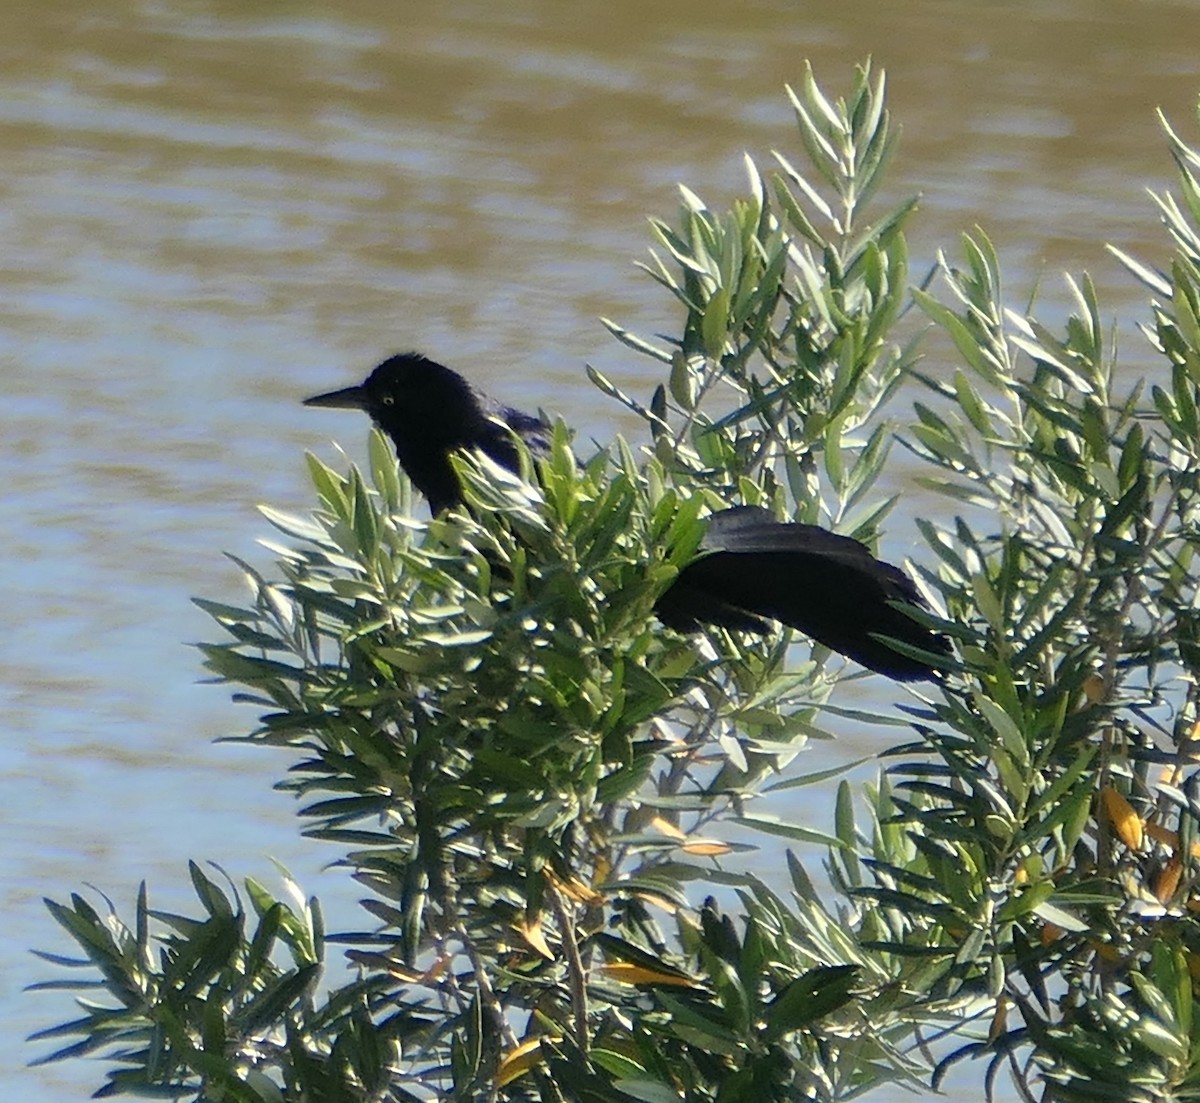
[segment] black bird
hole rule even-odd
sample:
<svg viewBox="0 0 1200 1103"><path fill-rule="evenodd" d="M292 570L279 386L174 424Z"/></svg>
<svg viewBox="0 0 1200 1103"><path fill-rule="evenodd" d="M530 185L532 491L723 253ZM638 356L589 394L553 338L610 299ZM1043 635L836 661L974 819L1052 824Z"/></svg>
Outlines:
<svg viewBox="0 0 1200 1103"><path fill-rule="evenodd" d="M831 649L897 681L910 681L935 677L931 662L900 653L879 637L887 637L936 656L950 655L948 640L905 613L904 608L926 607L913 582L898 567L875 558L862 543L812 525L777 522L766 509L742 506L711 515L699 556L684 568L656 605L657 616L668 627L687 632L714 625L766 634L775 620L794 627ZM306 406L361 409L393 440L400 465L436 513L462 502L461 486L448 458L457 449L478 448L503 467L516 471L519 462L513 435L520 437L534 456L548 453L551 428L544 420L496 402L472 386L458 373L417 353L404 353L382 362L362 384L305 399Z"/></svg>

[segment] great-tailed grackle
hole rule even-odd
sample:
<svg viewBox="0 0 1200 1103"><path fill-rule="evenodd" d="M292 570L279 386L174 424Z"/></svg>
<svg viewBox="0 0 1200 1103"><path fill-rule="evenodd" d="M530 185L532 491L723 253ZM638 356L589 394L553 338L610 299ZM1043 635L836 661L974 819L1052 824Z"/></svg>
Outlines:
<svg viewBox="0 0 1200 1103"><path fill-rule="evenodd" d="M948 640L905 613L903 607L925 607L916 586L899 568L875 558L862 543L812 525L778 522L764 509L742 506L711 515L699 556L685 567L655 607L665 626L692 632L707 624L766 634L772 621L781 621L872 670L903 682L933 677L936 669L927 661L900 653L879 637L887 637L934 655L950 655ZM394 443L399 463L436 513L462 502L461 485L447 457L458 449L478 448L500 465L516 471L517 452L513 437L520 437L535 456L548 452L550 428L544 420L503 405L481 393L455 371L413 352L389 357L362 384L307 398L305 406L361 408Z"/></svg>

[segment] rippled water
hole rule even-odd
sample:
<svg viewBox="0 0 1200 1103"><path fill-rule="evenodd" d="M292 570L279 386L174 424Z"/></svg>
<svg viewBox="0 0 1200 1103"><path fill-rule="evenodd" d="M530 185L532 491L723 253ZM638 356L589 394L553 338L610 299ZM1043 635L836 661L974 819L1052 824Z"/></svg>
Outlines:
<svg viewBox="0 0 1200 1103"><path fill-rule="evenodd" d="M268 874L267 853L281 857L337 914L352 915L354 892L319 866L334 855L297 841L291 803L269 789L282 760L211 740L251 725L220 689L198 686L199 658L183 641L215 637L189 595L239 600L241 583L220 550L249 555L266 528L253 504L307 509L302 449L329 454L332 434L360 455L366 426L299 409L300 396L355 380L386 351L413 346L439 355L514 403L560 412L597 440L633 427L583 379L588 361L644 394L647 372L595 320L605 314L645 333L673 326L670 303L631 267L647 248L646 215L673 216L678 181L722 204L741 186L740 153L795 148L783 87L810 58L827 89L847 88L851 64L870 54L888 70L894 114L905 130L890 195L925 194L910 236L916 269L978 221L999 244L1016 304L1043 271L1050 312L1063 302L1054 274L1062 267L1096 272L1108 312L1125 320L1141 315L1138 290L1100 251L1105 239L1152 259L1164 251L1144 189L1170 180L1170 163L1151 113L1159 103L1194 140L1194 5L1146 2L994 4L923 0L908 5L762 2L457 4L174 2L9 2L0 60L0 336L6 411L1 437L4 607L0 645L0 894L6 919L0 941L0 1028L14 1099L77 1100L100 1083L101 1065L19 1070L34 1053L19 1038L70 1013L61 998L18 993L46 971L24 953L30 946L65 950L38 903L94 882L126 908L142 876L160 905L184 907L187 857L216 859L236 877ZM1122 345L1133 368L1148 362L1132 332Z"/></svg>

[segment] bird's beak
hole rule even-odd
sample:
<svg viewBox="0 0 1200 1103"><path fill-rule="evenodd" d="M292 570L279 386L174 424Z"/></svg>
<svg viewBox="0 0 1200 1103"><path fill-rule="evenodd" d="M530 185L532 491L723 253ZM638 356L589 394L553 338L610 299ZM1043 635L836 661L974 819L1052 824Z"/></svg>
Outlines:
<svg viewBox="0 0 1200 1103"><path fill-rule="evenodd" d="M313 396L303 400L303 405L315 407L338 408L346 408L363 410L367 408L367 395L365 387L361 385L356 385L339 390Z"/></svg>

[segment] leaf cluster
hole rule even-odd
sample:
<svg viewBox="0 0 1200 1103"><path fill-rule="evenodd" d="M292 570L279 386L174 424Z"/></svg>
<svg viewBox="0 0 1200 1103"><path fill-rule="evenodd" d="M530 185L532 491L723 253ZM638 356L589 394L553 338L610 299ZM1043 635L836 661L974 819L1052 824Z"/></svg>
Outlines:
<svg viewBox="0 0 1200 1103"><path fill-rule="evenodd" d="M104 1089L214 1099L839 1100L894 1083L936 1085L955 1062L983 1058L987 1091L1004 1069L1023 1098L1158 1100L1196 1098L1197 868L1198 598L1194 577L1200 432L1200 156L1169 130L1183 198L1155 197L1176 251L1168 273L1117 255L1153 297L1147 334L1161 377L1128 382L1091 279L1069 280L1075 309L1058 329L1004 303L997 252L982 230L963 238L961 261L940 258L937 290L909 287L904 230L915 200L878 213L873 206L894 141L881 78L864 65L846 99L828 99L810 74L790 96L808 170L781 154L767 176L750 163L748 194L721 213L684 188L677 222L656 221L651 275L681 308L679 334L649 341L608 322L618 339L661 365L665 378L644 402L592 372L596 384L645 420L651 442L642 456L621 441L581 466L560 424L549 457L512 474L475 455L457 460L469 507L422 522L382 435L371 435L368 474L308 460L319 508L306 519L263 510L283 538L270 573L239 561L252 593L247 606L201 600L228 638L202 647L207 668L262 714L248 741L281 749L307 834L334 846L362 892L368 929L324 936L316 901L281 902L248 883L254 919L196 868L197 918L152 913L142 892L132 930L77 897L50 912L85 951L90 986L109 998L39 1037L80 1037L45 1060L102 1052L116 1067ZM651 610L702 541L705 513L741 501L873 541L893 502L871 496L894 437L916 461L944 520L917 520L929 553L916 573L962 663L891 716L834 703L839 671L826 652L721 631L690 639L662 631ZM840 772L793 776L796 754L833 724L904 727L871 785L838 784L829 828L801 791ZM946 335L956 363L919 363L916 337L897 337L910 304ZM899 431L884 410L905 377L923 390ZM329 943L344 945L355 975L319 983ZM824 878L816 877L778 839L824 847Z"/></svg>
<svg viewBox="0 0 1200 1103"><path fill-rule="evenodd" d="M885 104L885 81L867 66L858 72L850 98L833 102L819 89L808 66L802 88L788 91L811 172L805 176L783 153L774 153L778 169L765 177L747 156L748 194L725 212L715 212L685 186L677 226L655 219L650 225L661 249L645 268L684 308L683 331L664 348L631 334L611 320L604 322L620 341L669 367L668 377L644 406L592 370L596 383L647 421L655 442L655 454L671 477L716 488L724 500L774 505L797 519L817 523L830 516L849 534L870 540L892 503L867 501L886 456L890 429L879 415L916 355L914 343L897 344L893 330L908 298L907 248L902 229L916 207L915 198L877 215L871 207L897 140Z"/></svg>

